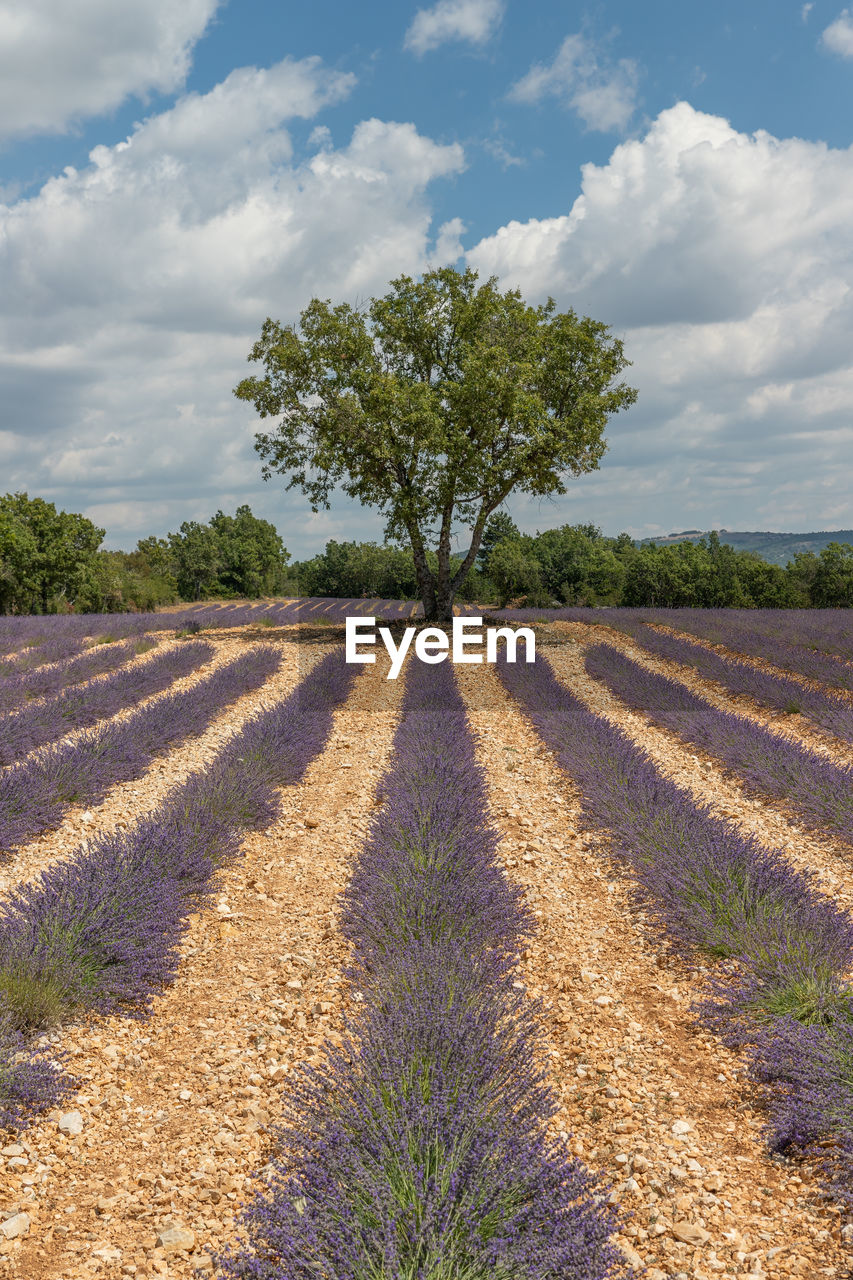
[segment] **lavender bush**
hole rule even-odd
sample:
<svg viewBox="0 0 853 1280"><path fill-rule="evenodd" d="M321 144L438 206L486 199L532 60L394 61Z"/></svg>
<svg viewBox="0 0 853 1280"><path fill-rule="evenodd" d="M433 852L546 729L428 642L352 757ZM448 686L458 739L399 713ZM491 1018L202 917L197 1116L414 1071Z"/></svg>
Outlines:
<svg viewBox="0 0 853 1280"><path fill-rule="evenodd" d="M158 640L150 635L116 644L96 647L60 663L23 674L0 679L0 714L6 714L34 699L54 696L67 688L115 670L135 656L157 646Z"/></svg>
<svg viewBox="0 0 853 1280"><path fill-rule="evenodd" d="M829 831L853 846L853 768L839 765L799 744L778 735L742 715L716 709L679 682L653 672L607 644L588 648L584 663L589 674L602 682L628 705L647 714L649 718L728 764L751 793L778 798L791 807L806 824L819 831Z"/></svg>
<svg viewBox="0 0 853 1280"><path fill-rule="evenodd" d="M751 1045L754 1078L762 1086L770 1115L765 1133L773 1150L781 1152L795 1150L811 1156L822 1165L825 1179L833 1195L849 1212L853 1207L853 1012L826 1025L805 1026L790 1015L758 1028Z"/></svg>
<svg viewBox="0 0 853 1280"><path fill-rule="evenodd" d="M0 660L0 678L6 678L34 670L48 664L65 660L80 653L84 646L82 640L65 636L46 636L37 643L33 643Z"/></svg>
<svg viewBox="0 0 853 1280"><path fill-rule="evenodd" d="M197 644L159 655L144 664L109 674L84 685L64 690L55 697L0 719L0 765L6 765L42 745L54 741L72 730L91 726L167 688L179 678L190 674L213 656L213 646Z"/></svg>
<svg viewBox="0 0 853 1280"><path fill-rule="evenodd" d="M496 610L495 615L514 624L563 621L610 627L635 637L646 631L645 624L659 624L690 634L706 642L721 644L742 654L763 658L773 665L835 688L853 691L853 636L849 610L761 610L615 607L601 608L569 606L558 609L529 608Z"/></svg>
<svg viewBox="0 0 853 1280"><path fill-rule="evenodd" d="M823 645L831 645L829 637L819 641L820 623L812 621L810 642L805 638L809 633L805 613L819 618L824 612L838 614L844 611L659 609L655 610L609 610L605 619L595 619L619 627L624 623L653 622L691 633L705 640L721 644L738 652L761 658L782 669L803 675L814 681L849 691L853 690L853 667L826 652Z"/></svg>
<svg viewBox="0 0 853 1280"><path fill-rule="evenodd" d="M380 788L385 807L375 820L343 902L342 926L354 949L350 980L364 997L340 1050L330 1047L319 1070L306 1070L288 1094L281 1146L269 1186L250 1207L245 1219L246 1241L222 1260L227 1274L253 1280L293 1278L471 1280L560 1277L593 1280L621 1271L617 1252L607 1239L618 1221L597 1180L546 1136L555 1101L545 1079L537 1007L512 986L518 944L533 924L519 893L505 882L494 861L495 835L488 825L484 785L451 669L415 663L411 669L394 747L394 766Z"/></svg>
<svg viewBox="0 0 853 1280"><path fill-rule="evenodd" d="M238 854L242 831L267 825L277 814L276 786L295 784L328 740L334 710L351 688L354 669L345 665L341 651L324 658L285 700L248 721L211 766L173 792L159 810L128 831L97 838L70 859L45 871L33 882L10 895L0 910L0 1032L7 1027L6 1040L0 1033L0 1105L6 1106L6 1123L21 1123L37 1105L49 1105L60 1085L56 1071L46 1068L40 1055L21 1054L20 1034L60 1021L72 1011L90 1009L145 1014L155 993L174 976L178 960L177 948L189 917L213 891L217 871Z"/></svg>
<svg viewBox="0 0 853 1280"><path fill-rule="evenodd" d="M773 675L745 663L723 656L703 646L641 624L632 630L632 637L643 649L665 659L690 667L703 676L716 681L735 694L745 694L762 704L790 713L799 712L847 742L853 742L853 703L824 691L795 682L781 674Z"/></svg>
<svg viewBox="0 0 853 1280"><path fill-rule="evenodd" d="M0 1128L21 1130L33 1115L60 1102L74 1088L75 1082L56 1061L50 1061L44 1052L30 1047L16 1026L13 1018L0 1013Z"/></svg>
<svg viewBox="0 0 853 1280"><path fill-rule="evenodd" d="M767 850L701 805L657 771L647 754L612 724L594 714L555 678L553 671L541 658L534 664L508 664L503 657L498 668L501 677L582 792L582 826L607 831L612 854L629 877L635 900L669 943L683 955L685 946L728 960L698 1012L732 1043L748 1043L756 1075L768 1083L770 1109L790 1126L799 1114L805 1132L832 1135L839 1142L828 1177L835 1184L841 1159L848 1184L853 1176L853 1093L844 1065L805 1093L807 1064L818 1060L800 1053L801 1074L779 1072L784 1055L775 1047L785 1027L799 1026L802 1044L831 1045L851 1018L853 994L846 978L853 963L853 919L821 894L813 878L792 868L778 851ZM770 1126L783 1146L785 1125L773 1119Z"/></svg>
<svg viewBox="0 0 853 1280"><path fill-rule="evenodd" d="M220 710L261 684L279 667L282 653L273 647L258 647L241 656L189 690L164 696L126 719L84 732L72 743L60 743L0 774L0 849L9 849L59 822L66 809L73 804L97 802L116 783L140 776L152 758L190 735L199 733Z"/></svg>

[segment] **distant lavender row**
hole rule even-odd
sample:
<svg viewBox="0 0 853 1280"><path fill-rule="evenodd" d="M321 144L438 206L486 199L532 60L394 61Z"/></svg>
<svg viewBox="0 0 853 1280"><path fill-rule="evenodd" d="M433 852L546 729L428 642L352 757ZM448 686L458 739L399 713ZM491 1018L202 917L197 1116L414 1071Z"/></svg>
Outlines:
<svg viewBox="0 0 853 1280"><path fill-rule="evenodd" d="M147 662L62 691L56 697L24 708L10 715L0 717L0 765L7 765L38 747L54 741L70 731L91 726L167 688L178 679L191 673L212 657L215 651L212 646L203 643L189 645L156 656Z"/></svg>
<svg viewBox="0 0 853 1280"><path fill-rule="evenodd" d="M281 651L267 646L251 650L187 691L168 694L123 720L83 732L73 743L60 743L0 774L0 850L8 850L58 823L70 805L97 802L114 784L140 776L155 755L159 755L183 739L202 731L214 716L239 697L261 685L281 664Z"/></svg>
<svg viewBox="0 0 853 1280"><path fill-rule="evenodd" d="M97 838L67 861L50 868L34 882L12 894L0 910L0 1123L20 1127L32 1113L54 1102L69 1085L41 1053L27 1052L23 1037L82 1009L144 1012L154 994L175 975L178 963L177 947L191 912L199 908L214 889L217 870L237 855L242 831L267 825L278 815L275 788L296 783L327 742L335 711L350 691L354 670L337 650L322 660L284 701L252 717L230 741L212 764L168 796L159 809L130 830Z"/></svg>
<svg viewBox="0 0 853 1280"><path fill-rule="evenodd" d="M344 900L342 926L354 949L351 981L363 998L341 1048L328 1047L322 1066L306 1070L286 1094L286 1126L267 1186L245 1214L245 1241L222 1261L227 1274L247 1280L426 1278L599 1280L616 1272L618 1253L608 1240L617 1218L611 1206L594 1202L599 1182L545 1135L555 1101L545 1078L541 1041L531 1002L512 985L518 941L533 927L519 892L506 883L494 859L496 838L487 821L484 784L450 668L412 664L389 773L381 784L382 811L375 819Z"/></svg>
<svg viewBox="0 0 853 1280"><path fill-rule="evenodd" d="M853 690L853 666L829 656L829 652L846 653L846 631L840 621L822 622L822 614L849 615L850 610L734 610L566 607L561 609L504 609L495 612L503 619L517 623L564 621L611 627L634 636L644 623L669 626L676 631L687 632L711 643L719 643L740 653L761 658L782 669L835 688Z"/></svg>
<svg viewBox="0 0 853 1280"><path fill-rule="evenodd" d="M179 630L191 626L210 628L252 625L284 625L321 619L328 622L342 623L349 613L366 611L384 620L406 617L421 610L419 602L355 598L321 597L304 597L299 599L252 604L212 602L192 605L184 609L157 613L95 614L20 616L0 618L0 653L35 643L40 647L47 643L71 645L76 641L79 649L87 638L118 640L151 631Z"/></svg>
<svg viewBox="0 0 853 1280"><path fill-rule="evenodd" d="M159 641L150 635L116 644L97 646L53 666L0 680L0 713L7 713L31 700L55 695L63 689L88 680L116 669L138 654L156 646Z"/></svg>
<svg viewBox="0 0 853 1280"><path fill-rule="evenodd" d="M853 667L821 651L797 642L797 611L758 611L661 609L632 611L636 621L655 623L690 633L713 643L719 643L737 652L761 658L778 667L832 687L853 691ZM603 621L618 626L620 614L630 611L612 610ZM768 628L768 617L771 612L778 621L778 628Z"/></svg>
<svg viewBox="0 0 853 1280"><path fill-rule="evenodd" d="M691 667L701 675L720 683L735 694L747 694L758 702L784 711L801 713L845 741L853 743L853 703L812 687L802 685L781 675L773 675L752 665L723 656L708 648L670 634L654 630L644 625L639 625L630 633L635 642L649 652L668 660Z"/></svg>
<svg viewBox="0 0 853 1280"><path fill-rule="evenodd" d="M74 637L63 635L46 635L40 643L24 647L0 660L0 679L18 676L55 662L60 662L76 655L84 648L83 641Z"/></svg>
<svg viewBox="0 0 853 1280"><path fill-rule="evenodd" d="M94 639L96 643L139 635L147 631L175 630L193 621L203 625L233 625L239 625L264 612L264 607L215 603L208 605L192 605L184 609L166 612L155 612L95 614L29 615L6 617L0 620L0 633L5 643L43 646L47 643L77 641L80 647L88 640Z"/></svg>
<svg viewBox="0 0 853 1280"><path fill-rule="evenodd" d="M845 609L784 610L764 609L757 610L664 610L668 617L677 619L687 612L691 621L721 642L727 644L726 635L749 633L774 642L780 640L787 644L837 656L853 662L853 611ZM678 626L678 621L673 621L670 625Z"/></svg>
<svg viewBox="0 0 853 1280"><path fill-rule="evenodd" d="M749 792L782 800L812 829L831 832L853 847L853 768L841 765L767 729L747 717L717 709L677 681L656 673L605 643L588 648L584 662L589 675L602 681L624 702L725 763L734 770Z"/></svg>
<svg viewBox="0 0 853 1280"><path fill-rule="evenodd" d="M853 994L845 978L853 962L853 919L821 894L812 876L794 870L779 851L767 850L732 824L716 818L658 771L646 753L610 722L594 714L558 680L541 657L534 665L499 663L498 673L581 791L583 826L607 830L611 851L632 882L636 902L681 955L685 945L724 960L720 976L699 1012L732 1043L747 1043L757 1078L765 1087L770 1112L769 1141L778 1151L831 1138L836 1145L816 1150L835 1195L850 1201L853 1179Z"/></svg>

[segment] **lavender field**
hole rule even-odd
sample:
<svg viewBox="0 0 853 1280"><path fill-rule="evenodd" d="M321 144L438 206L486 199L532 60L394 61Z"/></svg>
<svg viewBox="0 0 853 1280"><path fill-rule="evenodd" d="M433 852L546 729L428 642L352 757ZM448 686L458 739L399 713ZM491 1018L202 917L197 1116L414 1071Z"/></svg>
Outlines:
<svg viewBox="0 0 853 1280"><path fill-rule="evenodd" d="M256 604L207 604L159 614L0 618L0 1276L46 1279L221 1276L247 1280L576 1280L850 1276L853 1250L853 631L844 611L506 610L491 621L535 628L537 661L457 666L408 658L397 681L380 645L373 666L344 661L343 621L370 615L390 625L417 619L412 601L307 599Z"/></svg>

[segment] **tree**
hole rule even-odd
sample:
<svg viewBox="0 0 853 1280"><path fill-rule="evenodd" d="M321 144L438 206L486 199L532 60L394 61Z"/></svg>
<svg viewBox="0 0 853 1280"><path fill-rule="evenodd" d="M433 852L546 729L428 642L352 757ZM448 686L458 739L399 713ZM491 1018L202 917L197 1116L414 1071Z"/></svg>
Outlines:
<svg viewBox="0 0 853 1280"><path fill-rule="evenodd" d="M507 539L513 539L518 540L521 536L519 529L507 512L501 511L495 511L488 519L485 525L477 555L478 566L488 574L489 563L492 552L497 544Z"/></svg>
<svg viewBox="0 0 853 1280"><path fill-rule="evenodd" d="M94 571L96 554L105 532L81 514L57 511L55 505L40 498L29 498L25 492L0 496L0 610L7 612L42 612L71 607L79 594L84 592Z"/></svg>
<svg viewBox="0 0 853 1280"><path fill-rule="evenodd" d="M220 509L209 521L218 541L220 564L218 576L220 588L234 595L255 598L276 593L285 579L287 562L290 558L275 527L268 521L254 516L247 504L238 507L234 516L226 516Z"/></svg>
<svg viewBox="0 0 853 1280"><path fill-rule="evenodd" d="M853 607L853 545L832 541L820 551L812 584L811 599L813 606L821 608Z"/></svg>
<svg viewBox="0 0 853 1280"><path fill-rule="evenodd" d="M535 600L542 591L541 568L520 539L506 538L495 546L491 554L489 575L498 591L498 600L500 607L505 607L513 598L534 596Z"/></svg>
<svg viewBox="0 0 853 1280"><path fill-rule="evenodd" d="M221 565L221 558L219 542L213 528L195 521L183 521L178 533L169 533L168 538L175 565L175 572L181 599L196 601L210 594L215 594L219 584L218 577Z"/></svg>
<svg viewBox="0 0 853 1280"><path fill-rule="evenodd" d="M447 267L426 273L420 283L405 275L391 282L393 290L363 310L314 298L300 316L299 329L267 319L248 359L262 362L266 376L245 378L235 389L236 397L253 403L261 417L282 417L275 430L255 436L266 480L278 473L303 490L315 511L329 505L329 495L338 484L351 497L379 508L386 520L386 538L409 540L426 618L446 621L452 614L453 598L474 563L488 518L514 489L537 496L565 493L564 477L595 470L606 446L602 436L608 417L635 402L637 392L623 383L610 385L627 363L620 343L602 323L556 311L553 298L536 308L525 305L518 290L500 294L495 276L477 288L478 272ZM451 549L455 524L471 528L469 549L455 566ZM437 555L433 570L427 552L432 544Z"/></svg>

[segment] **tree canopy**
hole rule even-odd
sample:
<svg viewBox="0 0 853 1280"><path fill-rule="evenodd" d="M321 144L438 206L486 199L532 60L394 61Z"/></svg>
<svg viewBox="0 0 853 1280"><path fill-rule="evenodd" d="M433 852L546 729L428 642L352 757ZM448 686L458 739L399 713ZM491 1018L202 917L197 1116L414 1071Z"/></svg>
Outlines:
<svg viewBox="0 0 853 1280"><path fill-rule="evenodd" d="M211 595L256 597L277 592L283 586L289 556L275 527L269 522L254 515L248 505L241 505L232 517L219 510L206 525L193 520L182 522L179 532L168 534L168 553L163 560L176 581L182 599L197 600Z"/></svg>
<svg viewBox="0 0 853 1280"><path fill-rule="evenodd" d="M81 514L58 511L53 503L21 493L0 495L0 613L26 613L71 608L79 596L84 595L91 580L96 561L96 554L105 532Z"/></svg>
<svg viewBox="0 0 853 1280"><path fill-rule="evenodd" d="M392 290L363 309L313 298L301 315L298 328L267 319L248 359L263 363L264 377L247 377L234 389L237 398L254 403L261 418L281 417L275 429L255 436L265 479L279 473L305 492L314 510L327 506L336 486L362 503L379 508L386 520L386 538L408 540L427 619L450 617L454 596L474 563L488 518L513 490L539 496L565 493L565 477L595 470L606 447L603 434L608 417L635 402L637 390L614 380L627 364L621 344L602 323L569 312L557 313L553 298L536 308L524 304L518 290L499 293L496 276L477 288L478 272L447 267L426 273L419 282L405 275L391 282ZM459 559L452 557L452 541L459 524L471 529L469 550Z"/></svg>

